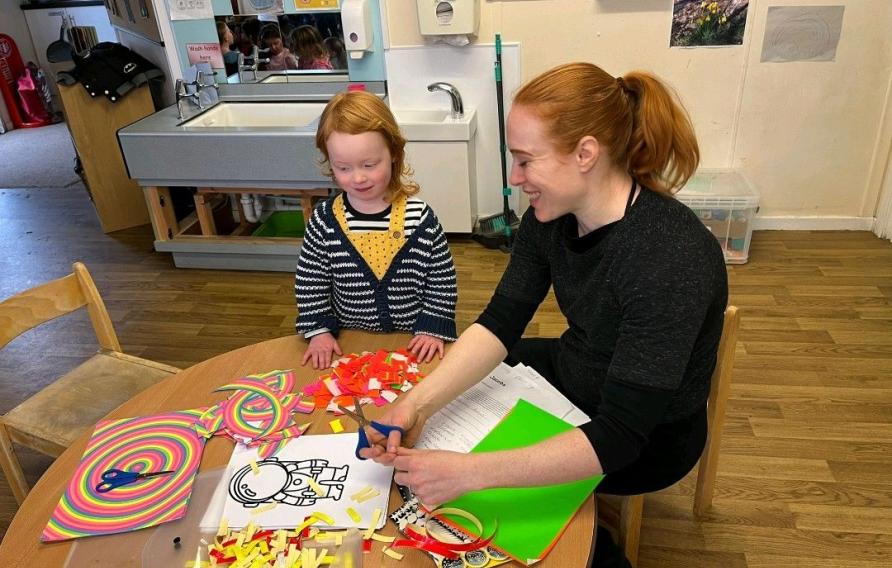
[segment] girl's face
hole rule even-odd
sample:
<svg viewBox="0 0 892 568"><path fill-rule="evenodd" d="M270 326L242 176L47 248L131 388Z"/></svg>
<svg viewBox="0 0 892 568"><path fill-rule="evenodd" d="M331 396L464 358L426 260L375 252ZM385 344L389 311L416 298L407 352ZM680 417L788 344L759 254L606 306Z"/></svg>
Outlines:
<svg viewBox="0 0 892 568"><path fill-rule="evenodd" d="M528 197L537 219L541 222L548 222L575 211L584 204L585 188L575 162L573 153L565 155L557 150L549 138L545 126L539 118L528 109L521 106L514 106L508 115L507 136L508 146L513 158L509 179L509 183L514 186L519 186Z"/></svg>
<svg viewBox="0 0 892 568"><path fill-rule="evenodd" d="M329 160L336 182L347 194L351 205L359 211L365 213L376 213L388 208L388 203L385 199L392 175L393 159L384 138L380 133L372 131L354 135L334 131L326 141Z"/></svg>
<svg viewBox="0 0 892 568"><path fill-rule="evenodd" d="M267 38L266 43L267 47L272 55L276 55L280 54L283 50L283 43L281 38Z"/></svg>

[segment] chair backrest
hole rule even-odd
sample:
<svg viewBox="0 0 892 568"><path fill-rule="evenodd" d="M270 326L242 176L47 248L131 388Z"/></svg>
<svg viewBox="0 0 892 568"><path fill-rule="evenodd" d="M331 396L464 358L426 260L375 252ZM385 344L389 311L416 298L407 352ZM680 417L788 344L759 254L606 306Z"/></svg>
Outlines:
<svg viewBox="0 0 892 568"><path fill-rule="evenodd" d="M121 347L107 311L93 280L86 267L81 262L74 262L73 273L22 292L0 302L0 348L4 347L16 337L37 326L86 306L97 340L102 348L111 351L121 351Z"/></svg>
<svg viewBox="0 0 892 568"><path fill-rule="evenodd" d="M718 348L716 366L712 375L707 407L708 431L706 444L700 461L694 498L694 511L700 515L711 505L717 468L722 431L724 425L727 402L730 391L731 379L736 347L739 324L739 316L737 306L728 306L725 311L721 337Z"/></svg>

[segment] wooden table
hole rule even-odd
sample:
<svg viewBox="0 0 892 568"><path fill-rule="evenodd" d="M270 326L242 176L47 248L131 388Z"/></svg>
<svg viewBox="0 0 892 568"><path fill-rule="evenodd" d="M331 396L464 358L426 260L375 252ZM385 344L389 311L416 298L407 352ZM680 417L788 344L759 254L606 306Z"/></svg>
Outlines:
<svg viewBox="0 0 892 568"><path fill-rule="evenodd" d="M262 342L226 353L186 369L141 393L109 414L108 418L123 418L198 407L219 402L229 393L214 393L213 389L246 375L280 369L294 369L298 384L302 386L315 380L320 373L309 367L301 367L299 362L307 344L295 335ZM39 542L40 535L79 462L92 431L86 433L56 460L31 491L16 515L0 547L0 565L49 568L64 565L71 547L71 541L47 544ZM590 497L571 522L564 534L547 558L536 566L543 567L586 567L590 558L595 512L594 500ZM410 336L401 334L373 334L355 331L344 331L339 341L345 353L382 349L395 349L407 344ZM376 542L374 551L364 557L364 567L430 568L433 564L428 556L420 551L406 550L403 561L396 561L380 553L380 543ZM208 442L202 458L201 471L217 468L227 463L233 447L232 441L215 438ZM314 425L309 432L328 432L329 414L317 412L312 415ZM151 534L152 528L130 534L95 538L111 539L138 538ZM366 409L369 417L375 417L384 411L371 406ZM395 535L397 530L391 522L380 532ZM394 488L391 497L391 509L401 500ZM343 423L349 429L352 425L349 420ZM423 370L430 372L431 365Z"/></svg>

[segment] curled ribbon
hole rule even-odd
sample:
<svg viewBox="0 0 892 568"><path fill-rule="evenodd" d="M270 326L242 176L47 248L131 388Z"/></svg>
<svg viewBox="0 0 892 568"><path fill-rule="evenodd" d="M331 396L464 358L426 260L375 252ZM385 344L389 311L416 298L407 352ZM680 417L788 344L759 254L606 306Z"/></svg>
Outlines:
<svg viewBox="0 0 892 568"><path fill-rule="evenodd" d="M408 539L397 540L392 543L391 548L402 547L419 549L451 559L459 558L459 552L467 552L487 547L493 539L497 530L497 526L493 529L493 533L488 538L482 538L483 526L477 517L463 510L455 508L442 508L429 512L423 528L425 535L413 529L411 525L407 526L404 531ZM447 515L460 517L470 521L480 536L468 543L455 543L442 540L433 535L427 527L435 519L442 523L452 525L445 517Z"/></svg>

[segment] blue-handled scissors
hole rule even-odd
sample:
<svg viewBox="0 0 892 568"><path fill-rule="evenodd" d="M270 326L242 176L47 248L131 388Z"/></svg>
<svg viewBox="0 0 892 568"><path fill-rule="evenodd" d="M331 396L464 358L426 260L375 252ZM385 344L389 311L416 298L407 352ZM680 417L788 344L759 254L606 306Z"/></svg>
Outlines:
<svg viewBox="0 0 892 568"><path fill-rule="evenodd" d="M355 412L343 406L337 405L340 409L357 423L359 428L358 430L359 438L355 454L358 459L363 460L367 459L360 456L360 450L370 447L370 443L365 430L366 427L370 427L378 432L386 438L392 431L397 431L403 434L403 429L397 426L384 424L366 419L363 413L358 397L353 397Z"/></svg>
<svg viewBox="0 0 892 568"><path fill-rule="evenodd" d="M175 470L168 470L157 472L152 472L142 473L122 470L113 468L105 471L101 477L103 481L96 485L95 490L100 493L104 493L116 488L136 482L137 480L149 478L157 476L175 473Z"/></svg>

